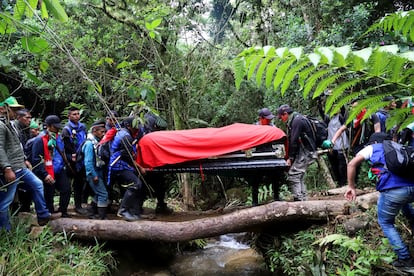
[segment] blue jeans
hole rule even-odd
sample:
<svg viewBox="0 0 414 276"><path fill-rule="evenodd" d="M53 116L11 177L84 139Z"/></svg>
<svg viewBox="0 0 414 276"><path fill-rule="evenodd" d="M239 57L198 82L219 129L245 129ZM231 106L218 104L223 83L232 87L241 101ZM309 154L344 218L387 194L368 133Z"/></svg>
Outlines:
<svg viewBox="0 0 414 276"><path fill-rule="evenodd" d="M407 247L401 238L395 227L395 218L401 210L403 214L409 221L412 229L414 225L414 210L410 203L414 202L414 186L408 186L388 190L381 192L378 201L378 222L396 254L397 254L399 259L403 260L411 258L411 255Z"/></svg>
<svg viewBox="0 0 414 276"><path fill-rule="evenodd" d="M8 211L8 209L14 198L17 187L18 182L22 181L31 194L35 205L35 209L37 214L38 219L45 219L50 217L50 213L46 207L44 196L43 185L42 181L38 178L27 168L24 168L15 172L17 182L16 181L5 189L5 191L0 191L0 213L5 215ZM1 175L0 178L1 183L6 183L3 175ZM7 225L0 225L0 228L6 228Z"/></svg>
<svg viewBox="0 0 414 276"><path fill-rule="evenodd" d="M94 200L97 204L97 207L107 207L108 205L108 194L104 180L103 175L104 175L102 170L97 170L98 178L99 179L98 183L94 183L93 178L92 176L87 176L87 179L90 186L94 193Z"/></svg>

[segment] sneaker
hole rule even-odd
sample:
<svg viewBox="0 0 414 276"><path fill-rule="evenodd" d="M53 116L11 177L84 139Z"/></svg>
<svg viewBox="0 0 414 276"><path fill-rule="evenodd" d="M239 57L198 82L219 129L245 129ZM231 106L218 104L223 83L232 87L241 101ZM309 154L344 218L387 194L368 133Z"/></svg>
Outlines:
<svg viewBox="0 0 414 276"><path fill-rule="evenodd" d="M414 259L412 258L408 258L410 259L397 259L396 261L392 262L392 265L396 268L402 270L406 272L414 272Z"/></svg>

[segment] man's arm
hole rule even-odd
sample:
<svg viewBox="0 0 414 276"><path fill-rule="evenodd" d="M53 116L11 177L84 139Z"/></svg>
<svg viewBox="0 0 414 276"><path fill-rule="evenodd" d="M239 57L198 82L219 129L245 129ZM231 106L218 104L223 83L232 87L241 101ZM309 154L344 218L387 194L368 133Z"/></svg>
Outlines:
<svg viewBox="0 0 414 276"><path fill-rule="evenodd" d="M348 200L355 200L356 198L356 185L355 181L357 168L365 159L363 155L358 154L348 163L347 168L347 177L348 185L347 190L345 194L345 198Z"/></svg>

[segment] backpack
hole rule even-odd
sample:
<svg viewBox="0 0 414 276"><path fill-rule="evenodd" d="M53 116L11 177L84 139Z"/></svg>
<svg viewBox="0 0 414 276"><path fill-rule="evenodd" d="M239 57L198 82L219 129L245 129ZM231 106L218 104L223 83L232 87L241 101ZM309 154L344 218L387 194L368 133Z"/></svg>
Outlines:
<svg viewBox="0 0 414 276"><path fill-rule="evenodd" d="M102 144L98 144L96 150L97 155L104 163L108 165L109 163L110 158L111 154L111 142L113 141L108 141Z"/></svg>
<svg viewBox="0 0 414 276"><path fill-rule="evenodd" d="M324 121L314 117L308 116L303 116L307 121L310 124L313 135L313 137L312 137L316 147L321 147L321 146L323 142L324 141L328 139L328 127L326 123Z"/></svg>
<svg viewBox="0 0 414 276"><path fill-rule="evenodd" d="M383 143L384 153L387 169L393 173L402 177L414 179L414 148L400 144L390 140L384 140Z"/></svg>

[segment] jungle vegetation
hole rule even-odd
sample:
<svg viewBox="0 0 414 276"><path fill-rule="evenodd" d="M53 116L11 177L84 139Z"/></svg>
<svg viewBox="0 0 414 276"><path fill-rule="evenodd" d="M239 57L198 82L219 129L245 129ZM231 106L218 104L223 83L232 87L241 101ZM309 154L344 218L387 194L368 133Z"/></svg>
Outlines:
<svg viewBox="0 0 414 276"><path fill-rule="evenodd" d="M315 101L321 95L327 96L325 110L334 113L353 98L361 99L361 107L368 107L367 116L387 103L380 101L386 95L394 95L403 101L413 95L413 68L414 17L412 1L404 0L388 1L342 0L260 0L165 1L155 0L135 1L89 0L85 1L69 0L7 0L0 2L0 94L2 98L12 95L22 100L25 105L32 108L33 115L40 118L53 113L61 114L70 103L82 104L83 120L89 122L96 118L105 116L107 109L120 110L125 117L130 111L148 108L155 110L168 120L169 129L182 129L211 126L216 127L238 122L253 123L256 119L258 109L265 106L274 111L283 103L288 103L298 111L316 114ZM388 125L399 124L402 128L414 119L408 108L395 110ZM282 262L284 258L269 250L273 263ZM360 111L354 108L350 117ZM348 249L344 249L341 254L349 253ZM287 238L285 245L290 246Z"/></svg>

